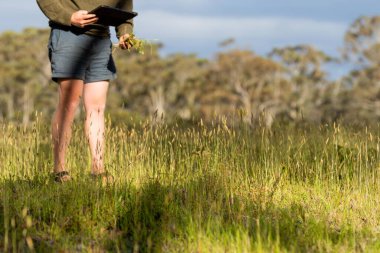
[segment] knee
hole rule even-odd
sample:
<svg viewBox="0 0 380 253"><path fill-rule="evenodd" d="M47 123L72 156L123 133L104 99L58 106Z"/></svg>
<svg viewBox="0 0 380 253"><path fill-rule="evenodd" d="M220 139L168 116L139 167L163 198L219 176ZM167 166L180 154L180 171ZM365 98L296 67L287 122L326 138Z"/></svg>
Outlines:
<svg viewBox="0 0 380 253"><path fill-rule="evenodd" d="M85 109L87 117L96 116L103 116L106 108L105 104L90 103L85 105Z"/></svg>
<svg viewBox="0 0 380 253"><path fill-rule="evenodd" d="M79 101L74 100L72 101L65 101L65 102L60 104L59 108L58 106L58 111L60 111L60 113L71 114L75 114L77 107L78 109Z"/></svg>
<svg viewBox="0 0 380 253"><path fill-rule="evenodd" d="M66 110L71 112L75 112L78 107L79 103L79 99L78 101L70 101L70 102L66 104L65 108Z"/></svg>

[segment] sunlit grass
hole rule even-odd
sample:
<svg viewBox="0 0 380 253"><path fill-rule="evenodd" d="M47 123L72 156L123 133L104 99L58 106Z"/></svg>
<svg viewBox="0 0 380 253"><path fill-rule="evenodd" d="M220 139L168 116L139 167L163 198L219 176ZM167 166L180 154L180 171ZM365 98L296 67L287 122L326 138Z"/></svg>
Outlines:
<svg viewBox="0 0 380 253"><path fill-rule="evenodd" d="M69 151L67 165L74 177L73 181L62 185L54 183L50 175L53 165L49 131L48 126L37 121L33 126L27 128L10 124L1 125L0 151L0 251L35 250L39 252L63 251L76 252L299 252L375 252L380 250L380 192L378 187L380 166L379 149L379 128L359 130L336 125L315 127L311 126L298 127L276 126L270 131L263 128L253 128L243 125L232 127L222 123L209 126L200 123L190 127L171 125L152 126L149 122L128 126L114 126L108 128L107 136L106 167L116 177L115 185L104 187L93 182L89 176L89 157L82 127L76 125Z"/></svg>

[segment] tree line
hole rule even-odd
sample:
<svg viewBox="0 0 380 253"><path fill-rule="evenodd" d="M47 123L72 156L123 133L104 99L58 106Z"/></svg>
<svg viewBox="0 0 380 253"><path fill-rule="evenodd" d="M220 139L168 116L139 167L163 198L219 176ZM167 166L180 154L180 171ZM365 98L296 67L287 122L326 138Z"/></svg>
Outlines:
<svg viewBox="0 0 380 253"><path fill-rule="evenodd" d="M206 122L222 116L231 121L238 119L254 125L262 122L269 127L276 122L313 122L317 123L336 122L350 123L357 122L369 124L380 122L380 17L369 17L363 16L354 21L345 34L342 56L335 58L310 45L297 45L274 49L267 55L261 56L249 50L233 49L221 49L213 59L203 59L194 54L174 54L163 57L159 53L160 45L148 46L144 55L133 52L123 52L117 50L114 55L118 70L118 78L111 83L107 105L108 110L113 120L121 122L134 118L144 118L153 116L160 120L180 119L185 120L201 119ZM38 112L47 118L51 117L57 102L57 85L51 82L47 45L50 30L29 28L21 32L5 32L0 35L0 120L21 122L29 125ZM328 62L350 63L353 67L347 74L334 80L328 77Z"/></svg>

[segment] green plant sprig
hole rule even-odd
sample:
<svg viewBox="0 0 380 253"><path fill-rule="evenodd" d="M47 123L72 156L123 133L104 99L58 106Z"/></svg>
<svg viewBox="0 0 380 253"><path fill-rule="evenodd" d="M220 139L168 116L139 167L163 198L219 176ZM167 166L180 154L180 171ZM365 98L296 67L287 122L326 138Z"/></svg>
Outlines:
<svg viewBox="0 0 380 253"><path fill-rule="evenodd" d="M150 41L141 39L137 37L136 36L136 35L132 33L125 41L130 46L127 50L130 52L132 49L137 51L139 54L144 55L145 53L145 51L146 45L150 45L152 49L152 44ZM115 48L120 48L120 47L119 43L115 44L114 45Z"/></svg>

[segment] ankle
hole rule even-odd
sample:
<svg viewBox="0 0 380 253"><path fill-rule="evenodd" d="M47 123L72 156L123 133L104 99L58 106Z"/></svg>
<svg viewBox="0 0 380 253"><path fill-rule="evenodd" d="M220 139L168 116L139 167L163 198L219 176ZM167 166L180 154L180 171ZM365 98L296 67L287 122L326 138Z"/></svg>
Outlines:
<svg viewBox="0 0 380 253"><path fill-rule="evenodd" d="M65 171L67 171L65 164L61 163L55 163L54 168L54 172L57 173Z"/></svg>
<svg viewBox="0 0 380 253"><path fill-rule="evenodd" d="M91 170L92 174L100 174L105 172L104 166L102 162L98 162L94 161L92 163Z"/></svg>
<svg viewBox="0 0 380 253"><path fill-rule="evenodd" d="M96 167L94 169L94 166L91 170L91 174L92 174L96 175L101 174L106 172L104 168L100 168Z"/></svg>

